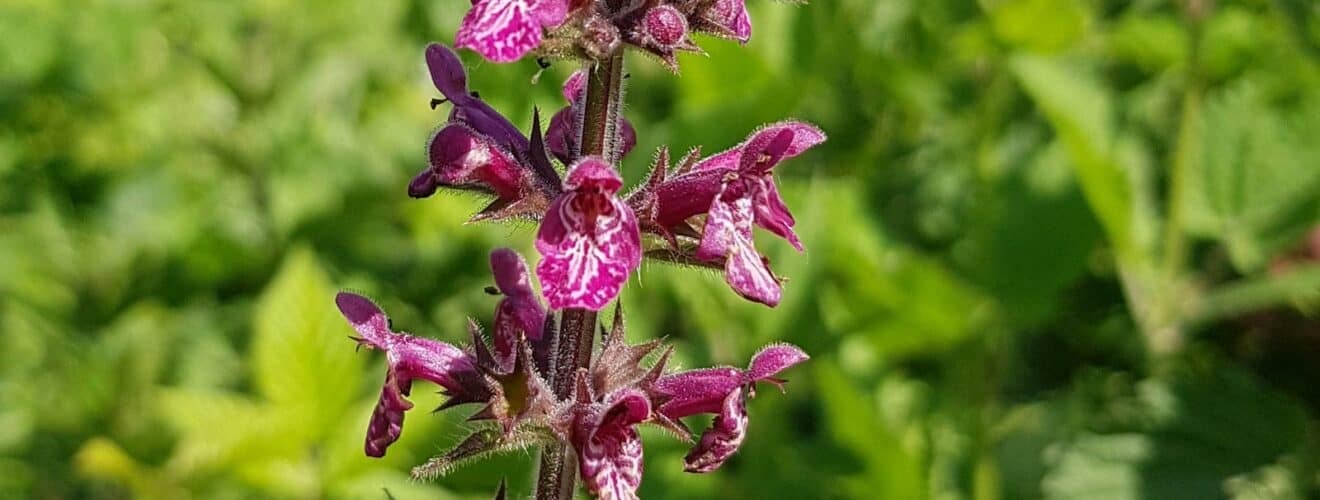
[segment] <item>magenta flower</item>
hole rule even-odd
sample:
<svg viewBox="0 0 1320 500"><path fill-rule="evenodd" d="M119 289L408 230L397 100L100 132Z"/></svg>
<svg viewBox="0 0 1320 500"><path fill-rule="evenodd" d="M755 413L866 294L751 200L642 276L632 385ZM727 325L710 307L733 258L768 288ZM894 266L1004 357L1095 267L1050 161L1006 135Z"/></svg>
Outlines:
<svg viewBox="0 0 1320 500"><path fill-rule="evenodd" d="M543 257L536 270L550 307L556 309L573 307L599 310L616 297L631 271L639 267L642 255L639 227L632 210L615 195L622 186L622 180L614 168L599 157L584 157L569 168L563 187L563 193L551 203L537 234L536 247Z"/></svg>
<svg viewBox="0 0 1320 500"><path fill-rule="evenodd" d="M495 357L501 367L506 370L511 369L519 338L525 338L535 345L541 344L545 312L535 292L531 286L527 265L521 256L512 250L505 248L501 248L491 252L490 265L499 291L504 297L498 304L495 315L493 333ZM539 352L540 357L544 357L547 353Z"/></svg>
<svg viewBox="0 0 1320 500"><path fill-rule="evenodd" d="M495 195L496 200L480 214L479 219L518 216L539 216L548 198L557 192L558 175L549 164L543 145L524 136L514 125L483 101L470 93L466 83L466 72L459 58L448 47L433 43L426 49L427 62L435 86L453 106L448 122L433 135L428 144L428 166L409 183L409 195L415 198L429 197L440 187L483 191Z"/></svg>
<svg viewBox="0 0 1320 500"><path fill-rule="evenodd" d="M513 62L541 45L544 29L557 27L565 21L569 10L569 0L474 0L472 8L464 18L456 35L455 46L462 48L470 48L492 62Z"/></svg>
<svg viewBox="0 0 1320 500"><path fill-rule="evenodd" d="M693 216L707 214L699 245L694 254L695 259L719 263L724 267L726 280L736 292L750 300L773 306L781 299L781 286L769 267L767 260L756 250L752 236L753 225L759 226L785 239L801 252L803 247L793 228L796 221L779 194L771 172L782 160L794 157L825 140L825 134L814 126L802 122L786 121L763 127L738 146L701 160L676 177L664 180L665 165L658 165L653 175L653 184L633 195L630 200L643 216L643 226L674 242L673 232Z"/></svg>
<svg viewBox="0 0 1320 500"><path fill-rule="evenodd" d="M692 370L660 377L650 387L654 400L663 401L656 409L656 413L672 421L700 413L712 413L717 416L685 459L685 471L703 473L716 470L738 450L745 436L748 422L745 399L754 396L756 382L771 383L781 388L785 381L773 377L779 372L809 359L807 354L795 346L788 344L777 344L766 347L756 354L747 370L725 367Z"/></svg>
<svg viewBox="0 0 1320 500"><path fill-rule="evenodd" d="M388 368L385 384L369 425L365 446L366 454L373 457L382 457L388 446L398 439L401 433L404 413L414 406L404 398L410 393L412 381L416 379L426 380L440 385L449 397L446 406L483 401L490 397L491 390L479 372L475 360L461 349L446 343L391 331L387 317L373 302L359 295L344 292L337 295L335 301L340 311L361 337L354 338L361 346L386 351Z"/></svg>
<svg viewBox="0 0 1320 500"><path fill-rule="evenodd" d="M584 71L579 70L574 72L565 82L562 88L562 94L569 104L553 115L547 128L545 137L547 149L558 159L565 164L572 164L580 155L580 146L577 142L581 134L582 118L586 88L587 77ZM633 125L625 118L620 118L620 126L618 135L619 145L619 157L623 158L635 147L637 136Z"/></svg>
<svg viewBox="0 0 1320 500"><path fill-rule="evenodd" d="M636 491L641 483L643 468L643 451L641 439L634 426L649 419L651 412L651 403L642 392L634 389L623 389L609 395L603 403L581 404L575 408L570 440L578 456L579 472L588 490L602 499L624 500L637 498Z"/></svg>

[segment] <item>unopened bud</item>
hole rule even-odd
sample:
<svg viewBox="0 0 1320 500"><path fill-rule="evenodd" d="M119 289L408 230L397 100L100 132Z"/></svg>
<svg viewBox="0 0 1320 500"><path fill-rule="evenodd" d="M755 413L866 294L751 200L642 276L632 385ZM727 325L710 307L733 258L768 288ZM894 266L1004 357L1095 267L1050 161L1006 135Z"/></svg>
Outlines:
<svg viewBox="0 0 1320 500"><path fill-rule="evenodd" d="M587 56L593 59L601 60L611 55L618 49L620 42L620 35L618 30L610 20L599 17L592 17L583 24L583 33L580 44Z"/></svg>
<svg viewBox="0 0 1320 500"><path fill-rule="evenodd" d="M639 33L645 43L664 49L670 49L680 44L686 37L688 26L686 18L679 10L669 5L661 5L651 9L646 12L638 26Z"/></svg>

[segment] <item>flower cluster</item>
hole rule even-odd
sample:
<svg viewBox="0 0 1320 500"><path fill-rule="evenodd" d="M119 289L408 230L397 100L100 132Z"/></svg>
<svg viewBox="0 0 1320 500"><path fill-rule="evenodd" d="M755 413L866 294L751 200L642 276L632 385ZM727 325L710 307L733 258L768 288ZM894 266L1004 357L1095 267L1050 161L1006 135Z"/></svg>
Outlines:
<svg viewBox="0 0 1320 500"><path fill-rule="evenodd" d="M483 404L471 420L495 422L497 431L478 431L453 450L419 470L420 476L479 455L533 444L568 443L577 454L580 474L589 490L605 498L634 498L642 476L642 447L636 427L645 422L661 426L684 438L691 435L680 419L701 413L717 415L685 460L685 470L702 473L718 469L741 445L748 425L745 399L754 395L756 383L784 384L775 374L809 358L799 348L786 344L771 345L755 355L747 369L724 367L665 373L671 349L664 350L648 368L642 364L661 344L657 341L634 345L626 343L622 311L616 311L614 323L591 367L576 371L572 395L557 399L547 382L555 361L550 357L547 330L553 330L554 316L547 315L531 286L527 267L521 256L506 248L491 253L491 267L502 299L497 307L493 330L493 352L476 321L470 321L471 345L465 348L393 331L386 314L369 299L343 291L334 301L358 336L354 338L363 347L385 351L388 365L384 386L368 428L364 451L377 458L401 435L404 415L413 405L406 399L415 379L439 384L448 398L440 409L471 403Z"/></svg>
<svg viewBox="0 0 1320 500"><path fill-rule="evenodd" d="M723 269L728 283L741 296L773 307L781 298L781 283L752 241L753 226L759 226L785 239L801 252L803 246L793 230L795 220L779 194L772 175L776 165L826 140L823 132L809 124L790 120L762 127L737 146L702 159L697 149L672 168L667 150L661 150L647 183L621 197L622 181L614 166L600 156L581 156L576 139L580 134L585 75L578 71L565 83L563 93L570 104L554 115L544 137L540 134L539 119L534 120L530 139L467 88L465 70L456 55L442 44L432 44L427 50L427 60L435 86L453 106L448 122L433 135L428 146L430 164L410 182L410 196L428 197L442 187L482 191L496 197L474 220L529 219L540 223L535 244L543 259L536 269L551 309L580 308L599 310L615 298L632 271L639 267L643 255L642 231L658 236L667 246L652 250L654 256ZM637 134L626 120L619 120L621 156L632 149ZM550 156L568 166L562 180Z"/></svg>
<svg viewBox="0 0 1320 500"><path fill-rule="evenodd" d="M656 56L671 68L677 69L676 52L703 52L690 38L690 33L702 33L746 43L751 37L752 26L744 0L474 0L473 7L464 18L456 37L455 46L474 50L493 62L511 62L533 52L549 56L600 59L626 45Z"/></svg>
<svg viewBox="0 0 1320 500"><path fill-rule="evenodd" d="M752 29L743 0L475 0L457 35L456 46L474 49L492 62L512 61L532 52L583 59L589 62L563 84L564 106L552 116L543 134L539 110L526 134L469 89L466 70L454 50L435 42L426 48L426 63L441 98L432 100L432 108L449 102L451 112L427 143L428 164L407 186L410 197L429 198L443 188L480 192L492 199L472 221L526 220L538 225L535 236L537 292L527 261L511 249L496 249L489 259L499 296L489 340L476 320L469 320L470 345L462 347L394 331L384 312L366 297L342 292L334 300L364 347L385 351L388 364L384 385L368 427L365 452L379 458L400 437L414 380L439 384L447 398L441 409L472 403L482 405L469 420L485 424L451 450L414 469L413 476L430 476L489 453L537 445L543 447L538 499L570 499L577 476L591 494L610 499L636 498L644 466L638 425L653 424L695 443L683 462L686 472L703 473L718 469L741 447L748 429L747 401L760 383L784 386L776 374L808 359L807 353L789 344L769 345L753 356L746 368L720 367L673 372L667 368L672 349L657 341L627 344L621 306L597 351L593 349L598 312L616 300L631 275L646 257L719 269L732 290L746 299L773 307L781 301L782 284L752 240L755 226L780 237L801 252L794 219L774 182L777 165L825 141L825 134L813 125L791 120L762 126L734 147L704 158L698 147L672 165L668 148L659 149L646 181L626 192L617 164L635 147L638 132L622 115L622 47L641 49L675 69L677 51L701 51L688 37L696 31L747 42ZM699 414L715 415L696 440L682 419Z"/></svg>

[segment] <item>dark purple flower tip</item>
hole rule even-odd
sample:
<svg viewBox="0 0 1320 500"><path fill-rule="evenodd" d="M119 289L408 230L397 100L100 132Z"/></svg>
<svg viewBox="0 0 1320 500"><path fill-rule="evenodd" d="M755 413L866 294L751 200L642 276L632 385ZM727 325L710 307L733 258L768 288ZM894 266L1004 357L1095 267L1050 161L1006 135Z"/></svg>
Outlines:
<svg viewBox="0 0 1320 500"><path fill-rule="evenodd" d="M543 36L542 29L556 27L564 21L568 12L568 0L478 0L464 18L455 38L455 46L462 48L470 48L492 62L509 62L517 60L540 45Z"/></svg>
<svg viewBox="0 0 1320 500"><path fill-rule="evenodd" d="M749 422L748 414L746 409L744 391L740 388L729 393L722 403L721 409L709 428L702 435L698 443L685 458L684 471L692 473L707 473L717 469L738 451L745 438Z"/></svg>
<svg viewBox="0 0 1320 500"><path fill-rule="evenodd" d="M576 111L571 104L563 108L553 115L547 128L545 139L548 151L564 164L570 164L577 154L575 142L576 124L575 126Z"/></svg>
<svg viewBox="0 0 1320 500"><path fill-rule="evenodd" d="M358 333L362 342L371 347L382 349L387 349L391 342L392 332L389 327L388 320L383 311L370 300L362 296L348 292L339 292L334 299L341 313Z"/></svg>
<svg viewBox="0 0 1320 500"><path fill-rule="evenodd" d="M492 142L489 138L462 124L451 124L435 132L428 145L429 166L409 184L410 195L417 197L427 196L435 191L434 186L445 185L453 186L474 185L489 189L502 200L511 201L521 198L526 184L525 169L515 156Z"/></svg>
<svg viewBox="0 0 1320 500"><path fill-rule="evenodd" d="M435 86L447 99L453 101L455 105L466 103L474 99L468 92L466 71L458 56L448 46L432 42L426 49L426 60L430 75Z"/></svg>
<svg viewBox="0 0 1320 500"><path fill-rule="evenodd" d="M767 346L753 356L746 374L747 381L752 382L771 381L771 377L786 369L803 362L811 358L805 352L796 346L786 343L780 343Z"/></svg>
<svg viewBox="0 0 1320 500"><path fill-rule="evenodd" d="M651 46L662 49L672 49L678 46L686 39L688 27L686 17L676 8L670 5L659 5L647 11L643 16L638 26L639 34L644 45Z"/></svg>
<svg viewBox="0 0 1320 500"><path fill-rule="evenodd" d="M651 410L649 400L638 390L622 390L608 396L604 403L580 410L570 437L578 456L579 472L588 491L602 499L634 499L642 477L642 444L635 426L649 418Z"/></svg>

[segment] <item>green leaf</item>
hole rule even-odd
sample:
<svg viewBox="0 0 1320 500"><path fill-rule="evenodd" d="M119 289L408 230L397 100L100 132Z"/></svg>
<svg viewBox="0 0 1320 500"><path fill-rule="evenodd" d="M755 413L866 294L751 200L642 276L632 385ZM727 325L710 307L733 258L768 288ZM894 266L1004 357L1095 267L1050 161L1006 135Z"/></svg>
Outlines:
<svg viewBox="0 0 1320 500"><path fill-rule="evenodd" d="M1016 46L1043 53L1054 53L1070 47L1084 35L1087 22L1086 12L1079 0L1005 0L996 2L988 10L992 27L999 38Z"/></svg>
<svg viewBox="0 0 1320 500"><path fill-rule="evenodd" d="M1084 433L1051 451L1052 467L1042 484L1047 498L1071 499L1226 498L1226 480L1236 475L1246 473L1295 450L1307 438L1306 414L1293 403L1266 390L1239 373L1229 372L1211 375L1181 375L1174 380L1148 380L1139 385L1134 405L1138 413L1114 429Z"/></svg>
<svg viewBox="0 0 1320 500"><path fill-rule="evenodd" d="M1224 244L1235 267L1242 272L1260 270L1282 249L1297 242L1305 231L1320 222L1320 146L1312 139L1320 124L1320 95L1313 95L1294 112L1284 112L1271 106L1256 87L1244 84L1212 97L1206 106L1202 127L1204 140L1199 160L1189 166L1185 206L1188 230L1194 234L1216 239Z"/></svg>
<svg viewBox="0 0 1320 500"><path fill-rule="evenodd" d="M836 366L826 360L813 360L814 374L822 399L825 422L831 436L836 442L861 458L865 468L861 474L847 477L842 486L849 489L850 495L856 498L919 498L924 496L923 477L918 461L907 452L897 434L877 412L878 405L874 399L854 386Z"/></svg>
<svg viewBox="0 0 1320 500"><path fill-rule="evenodd" d="M260 394L295 418L301 420L312 437L329 431L359 395L362 379L363 356L357 356L352 342L345 338L353 332L333 306L334 290L314 254L306 249L294 249L256 304L254 312L253 362L254 380Z"/></svg>
<svg viewBox="0 0 1320 500"><path fill-rule="evenodd" d="M1111 98L1108 92L1091 78L1057 60L1025 55L1013 56L1010 63L1012 70L1026 91L1043 113L1069 152L1077 179L1092 210L1100 221L1110 242L1117 250L1122 260L1138 257L1137 242L1133 232L1133 201L1132 184L1128 174L1117 160Z"/></svg>

